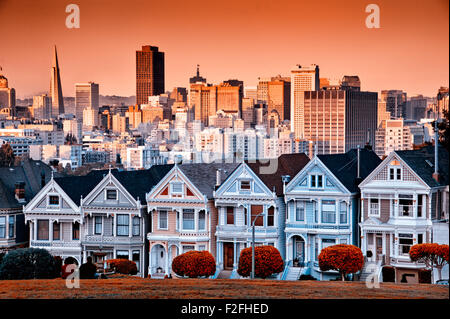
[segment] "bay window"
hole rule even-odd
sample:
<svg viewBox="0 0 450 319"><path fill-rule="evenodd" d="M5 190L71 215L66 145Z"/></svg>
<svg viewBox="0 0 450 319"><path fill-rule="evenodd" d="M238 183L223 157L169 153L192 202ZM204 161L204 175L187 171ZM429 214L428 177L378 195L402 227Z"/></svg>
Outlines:
<svg viewBox="0 0 450 319"><path fill-rule="evenodd" d="M117 217L117 235L120 236L129 236L129 215L123 214L118 214Z"/></svg>
<svg viewBox="0 0 450 319"><path fill-rule="evenodd" d="M182 215L183 221L183 230L194 230L195 228L195 224L194 226L195 220L195 216L194 209L183 209L183 217Z"/></svg>
<svg viewBox="0 0 450 319"><path fill-rule="evenodd" d="M132 235L135 236L140 236L140 217L138 216L134 216L133 219Z"/></svg>

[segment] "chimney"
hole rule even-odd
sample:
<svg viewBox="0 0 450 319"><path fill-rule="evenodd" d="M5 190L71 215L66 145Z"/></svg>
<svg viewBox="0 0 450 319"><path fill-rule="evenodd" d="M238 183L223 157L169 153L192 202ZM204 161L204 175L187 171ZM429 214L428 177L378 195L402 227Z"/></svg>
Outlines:
<svg viewBox="0 0 450 319"><path fill-rule="evenodd" d="M434 168L435 166L434 173L432 174L432 178L436 180L439 184L439 174L438 170L439 166L438 155L438 136L437 119L435 122L435 139L434 137L435 147L434 153L435 159L435 163Z"/></svg>
<svg viewBox="0 0 450 319"><path fill-rule="evenodd" d="M216 190L221 184L221 174L220 169L217 169L216 172Z"/></svg>
<svg viewBox="0 0 450 319"><path fill-rule="evenodd" d="M15 198L20 202L25 202L25 183L21 181L15 183Z"/></svg>

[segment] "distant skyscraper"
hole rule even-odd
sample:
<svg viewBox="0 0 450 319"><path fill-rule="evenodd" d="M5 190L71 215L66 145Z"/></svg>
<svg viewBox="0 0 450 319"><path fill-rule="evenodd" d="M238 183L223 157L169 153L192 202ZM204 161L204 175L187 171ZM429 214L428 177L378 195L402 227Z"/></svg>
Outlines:
<svg viewBox="0 0 450 319"><path fill-rule="evenodd" d="M447 87L440 87L439 91L438 89L437 100L437 108L436 112L439 112L439 117L444 117L443 113L445 111L443 110L449 111L449 88Z"/></svg>
<svg viewBox="0 0 450 319"><path fill-rule="evenodd" d="M8 85L8 81L6 77L4 77L1 73L2 69L0 66L0 114L15 115L14 113L15 107L15 89L13 88L9 88Z"/></svg>
<svg viewBox="0 0 450 319"><path fill-rule="evenodd" d="M303 135L305 140L313 141L317 146L317 150L318 154L327 154L344 153L353 148L358 146L363 147L369 139L370 144L374 146L375 132L377 128L377 92L362 92L351 90L333 90L307 91L301 92L304 96L303 101L304 120L303 124Z"/></svg>
<svg viewBox="0 0 450 319"><path fill-rule="evenodd" d="M392 119L401 118L406 118L406 108L407 96L406 92L399 90L382 90L380 98L382 102L386 102L386 111L390 111Z"/></svg>
<svg viewBox="0 0 450 319"><path fill-rule="evenodd" d="M37 96L33 96L33 103L32 107L33 113L33 117L40 120L49 119L55 116L52 116L52 105L51 98L45 94Z"/></svg>
<svg viewBox="0 0 450 319"><path fill-rule="evenodd" d="M268 91L267 97L268 99L267 103L268 109L268 113L275 112L278 117L279 124L280 123L285 120L290 120L290 102L291 92L290 94L291 84L290 79L284 79L280 77L275 77L269 82L267 87Z"/></svg>
<svg viewBox="0 0 450 319"><path fill-rule="evenodd" d="M294 133L295 138L304 138L305 133L304 130L304 91L315 91L320 89L319 70L319 66L314 64L306 67L298 65L291 70L291 97L290 101L291 105L291 129Z"/></svg>
<svg viewBox="0 0 450 319"><path fill-rule="evenodd" d="M197 63L197 69L196 76L191 77L189 81L191 83L189 84L202 83L206 83L206 78L201 77L200 74L199 70L199 66Z"/></svg>
<svg viewBox="0 0 450 319"><path fill-rule="evenodd" d="M164 93L165 89L164 52L158 51L158 47L146 45L148 46L142 46L142 51L136 51L136 104L140 105L148 103L148 96L155 96Z"/></svg>
<svg viewBox="0 0 450 319"><path fill-rule="evenodd" d="M92 108L97 114L99 110L99 85L93 82L89 82L87 83L76 83L75 86L76 95L75 96L75 110L74 114L78 120L83 121L83 110L86 108Z"/></svg>
<svg viewBox="0 0 450 319"><path fill-rule="evenodd" d="M61 84L60 73L58 61L56 45L54 47L53 63L51 73L50 91L50 95L52 102L52 116L56 118L59 114L63 114L65 112L64 107L64 103Z"/></svg>

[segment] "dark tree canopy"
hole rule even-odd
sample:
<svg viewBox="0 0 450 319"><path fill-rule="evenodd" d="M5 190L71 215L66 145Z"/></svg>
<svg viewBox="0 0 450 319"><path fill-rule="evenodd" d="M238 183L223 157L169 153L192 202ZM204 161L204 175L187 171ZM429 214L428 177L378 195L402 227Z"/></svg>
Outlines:
<svg viewBox="0 0 450 319"><path fill-rule="evenodd" d="M14 163L15 156L10 144L6 143L7 144L3 144L0 149L0 167L8 167L13 165Z"/></svg>

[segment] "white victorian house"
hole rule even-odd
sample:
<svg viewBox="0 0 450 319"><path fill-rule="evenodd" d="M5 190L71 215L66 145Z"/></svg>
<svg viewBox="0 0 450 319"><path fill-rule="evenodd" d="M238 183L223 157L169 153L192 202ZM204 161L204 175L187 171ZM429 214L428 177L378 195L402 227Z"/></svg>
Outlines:
<svg viewBox="0 0 450 319"><path fill-rule="evenodd" d="M252 227L253 221L255 226L255 245L271 245L278 249L283 259L285 254L284 232L285 222L285 206L283 198L283 176L297 174L310 159L304 154L289 154L283 155L276 159L272 159L268 162L264 161L246 161L239 165L214 193L215 202L218 212L218 223L215 234L217 238L216 254L217 258L217 268L224 271L221 277L238 278L237 270L241 250L252 246Z"/></svg>
<svg viewBox="0 0 450 319"><path fill-rule="evenodd" d="M28 204L24 207L25 221L29 226L30 247L37 248L43 248L49 251L53 256L60 256L63 260L68 257L74 257L80 266L83 261L81 246L83 218L80 208L80 201L82 194L86 195L90 188L94 186L95 180L85 176L80 177L76 176L57 178L53 178L44 186Z"/></svg>
<svg viewBox="0 0 450 319"><path fill-rule="evenodd" d="M402 151L394 151L360 184L362 212L360 222L363 254L367 257L368 261L377 262L382 265L394 266L395 272L395 282L418 283L418 272L424 265L411 262L409 255L410 248L415 244L436 242L438 238L433 238L433 229L435 224L442 227L447 236L439 234L439 238L448 238L448 153L443 147L439 147L438 170L435 170L435 149L431 145L418 150Z"/></svg>

